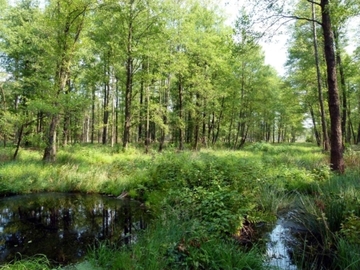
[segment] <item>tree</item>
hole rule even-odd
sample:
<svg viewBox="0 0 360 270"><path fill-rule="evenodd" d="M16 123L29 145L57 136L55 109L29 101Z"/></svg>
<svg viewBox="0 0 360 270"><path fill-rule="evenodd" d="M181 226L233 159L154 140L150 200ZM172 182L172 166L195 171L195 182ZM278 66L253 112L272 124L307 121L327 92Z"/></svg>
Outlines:
<svg viewBox="0 0 360 270"><path fill-rule="evenodd" d="M303 0L309 4L314 4L321 9L321 21L315 21L321 26L324 40L324 47L327 75L328 97L328 101L330 116L330 165L331 170L343 173L345 168L343 157L343 151L341 125L340 103L336 67L336 58L334 44L335 41L333 33L332 22L333 10L329 0L311 1L313 0ZM263 3L256 1L256 8L262 8L262 11L267 12L263 21L263 23L268 25L283 24L291 20L303 20L311 22L314 21L311 17L304 17L293 14L291 9L285 2L274 0ZM265 29L269 29L269 27L265 27ZM270 12L272 15L268 16Z"/></svg>
<svg viewBox="0 0 360 270"><path fill-rule="evenodd" d="M53 84L53 88L49 94L53 96L52 103L55 109L54 111L48 113L50 121L47 133L46 147L44 151L43 160L46 161L54 161L56 157L56 139L57 129L60 118L60 113L59 108L61 105L59 101L64 95L66 91L66 84L70 75L70 69L75 54L78 49L79 40L84 27L86 15L92 4L92 2L87 0L81 0L69 2L65 0L58 0L50 3L50 4L47 8L47 13L49 25L49 31L53 32L51 38L50 43L53 49L47 53L52 53L55 61Z"/></svg>
<svg viewBox="0 0 360 270"><path fill-rule="evenodd" d="M340 104L337 78L336 63L336 58L334 44L334 37L332 27L329 0L321 0L320 4L322 15L322 21L321 23L323 32L325 57L327 68L328 95L331 129L330 143L331 147L330 160L330 165L331 169L340 173L344 173L345 167L343 156L343 147L341 127L341 123Z"/></svg>

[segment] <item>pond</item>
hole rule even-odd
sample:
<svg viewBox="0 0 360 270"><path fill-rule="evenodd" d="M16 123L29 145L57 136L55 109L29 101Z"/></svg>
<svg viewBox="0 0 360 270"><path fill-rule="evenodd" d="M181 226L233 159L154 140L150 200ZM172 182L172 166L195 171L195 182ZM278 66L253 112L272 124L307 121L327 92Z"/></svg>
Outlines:
<svg viewBox="0 0 360 270"><path fill-rule="evenodd" d="M14 196L0 199L0 263L5 263L11 261L20 254L22 258L39 254L45 254L52 263L63 265L78 262L86 253L89 247L98 241L105 240L116 243L122 243L126 244L136 241L136 231L144 229L148 216L145 209L137 202L129 200L122 200L111 197L99 195L56 193L40 193Z"/></svg>

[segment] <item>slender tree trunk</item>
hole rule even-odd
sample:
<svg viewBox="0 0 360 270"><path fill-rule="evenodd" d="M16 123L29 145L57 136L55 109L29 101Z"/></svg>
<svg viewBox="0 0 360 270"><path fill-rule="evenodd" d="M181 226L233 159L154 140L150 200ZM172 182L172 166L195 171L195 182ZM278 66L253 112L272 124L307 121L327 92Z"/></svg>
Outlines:
<svg viewBox="0 0 360 270"><path fill-rule="evenodd" d="M208 138L206 134L206 129L207 113L207 100L205 97L203 106L204 108L202 114L202 120L200 124L201 124L201 142L203 146L207 147Z"/></svg>
<svg viewBox="0 0 360 270"><path fill-rule="evenodd" d="M57 114L53 114L51 117L51 119L48 134L48 138L47 145L45 149L43 157L43 161L50 162L55 161L56 157L56 131L59 120L59 115Z"/></svg>
<svg viewBox="0 0 360 270"><path fill-rule="evenodd" d="M187 118L185 122L186 127L185 128L185 134L186 136L185 141L187 144L191 144L193 139L194 123L195 120L194 120L190 111L188 111L187 114Z"/></svg>
<svg viewBox="0 0 360 270"><path fill-rule="evenodd" d="M129 4L130 10L130 17L129 15L130 20L128 25L127 46L126 50L127 50L126 73L125 99L125 118L124 125L123 144L123 148L126 148L128 143L130 142L130 132L132 121L132 100L133 78L133 68L134 64L133 53L133 8L134 0L130 0Z"/></svg>
<svg viewBox="0 0 360 270"><path fill-rule="evenodd" d="M142 77L140 85L140 101L139 99L140 105L139 116L138 133L138 140L141 141L143 137L143 116L144 98L144 80Z"/></svg>
<svg viewBox="0 0 360 270"><path fill-rule="evenodd" d="M315 60L317 77L318 98L320 107L321 119L321 123L323 139L323 148L325 151L329 151L330 146L329 145L329 139L328 135L326 119L326 115L324 107L323 95L322 86L322 80L321 76L320 65L318 49L318 45L317 41L318 39L317 35L317 31L315 23L315 7L313 2L312 4L312 17L313 21L312 25L313 31L313 40L315 56ZM315 130L315 134L317 141L318 144L319 135L317 134L317 130ZM313 123L315 123L314 120Z"/></svg>
<svg viewBox="0 0 360 270"><path fill-rule="evenodd" d="M125 104L125 119L124 128L123 143L123 147L126 148L128 143L129 143L130 137L130 131L132 119L132 114L131 110L132 102L132 78L133 60L130 56L127 61L127 78L126 83Z"/></svg>
<svg viewBox="0 0 360 270"><path fill-rule="evenodd" d="M246 141L248 133L249 128L250 127L246 126L245 125L243 134L242 136L238 147L239 149L243 147Z"/></svg>
<svg viewBox="0 0 360 270"><path fill-rule="evenodd" d="M344 68L342 63L341 52L339 41L339 34L337 30L334 30L335 47L336 53L336 59L339 70L340 77L340 81L342 96L342 112L341 117L342 115L341 124L342 135L344 139L345 137L345 142L349 143L347 134L346 130L347 120L347 91L345 75Z"/></svg>
<svg viewBox="0 0 360 270"><path fill-rule="evenodd" d="M321 0L322 22L323 34L324 38L325 56L327 68L328 94L328 99L330 116L331 134L330 144L331 148L330 155L330 168L334 171L336 171L340 173L344 173L345 167L343 157L343 151L341 127L341 122L340 107L339 94L337 80L336 63L334 47L334 39L332 31L331 19L330 15L329 0Z"/></svg>
<svg viewBox="0 0 360 270"><path fill-rule="evenodd" d="M313 124L314 133L317 145L320 146L321 146L321 140L317 127L314 111L311 105L309 105L309 108Z"/></svg>
<svg viewBox="0 0 360 270"><path fill-rule="evenodd" d="M90 118L88 114L86 112L83 128L83 141L84 143L88 143L89 142L89 138L90 122Z"/></svg>
<svg viewBox="0 0 360 270"><path fill-rule="evenodd" d="M346 138L346 142L351 143L352 135L352 129L351 112L351 106L350 99L348 103L347 114L347 127Z"/></svg>
<svg viewBox="0 0 360 270"><path fill-rule="evenodd" d="M63 129L62 133L63 137L62 140L63 146L66 146L68 143L69 136L70 122L70 112L66 111L64 112ZM66 86L65 95L67 95L70 93L71 89L71 82L69 78L68 79L66 83Z"/></svg>
<svg viewBox="0 0 360 270"><path fill-rule="evenodd" d="M195 123L194 132L194 145L193 147L195 151L198 150L199 139L200 127L200 118L201 112L200 114L201 109L200 98L200 94L196 94L196 107L195 112L196 114L194 118Z"/></svg>
<svg viewBox="0 0 360 270"><path fill-rule="evenodd" d="M119 97L119 79L116 77L115 76L116 82L115 86L116 92L115 100L116 98L115 105L115 144L118 144L119 132L119 104L120 106Z"/></svg>
<svg viewBox="0 0 360 270"><path fill-rule="evenodd" d="M182 125L183 125L183 88L181 75L179 75L178 88L178 99L179 121L179 146L178 148L180 151L184 149L184 129Z"/></svg>
<svg viewBox="0 0 360 270"><path fill-rule="evenodd" d="M147 85L146 88L146 122L145 139L145 152L147 153L149 152L150 140L150 94L149 85Z"/></svg>
<svg viewBox="0 0 360 270"><path fill-rule="evenodd" d="M231 146L231 136L234 123L234 119L236 114L234 108L235 107L234 104L235 103L233 103L231 116L229 128L228 135L228 144L230 148Z"/></svg>
<svg viewBox="0 0 360 270"><path fill-rule="evenodd" d="M59 113L55 112L57 113L54 113L50 114L50 123L49 128L47 134L46 148L45 148L43 157L43 161L50 162L51 162L55 161L56 157L56 142L57 128L59 121ZM56 96L57 97L63 92L68 78L68 70L65 70L67 66L66 62L63 60L58 69L59 70L58 81L58 87L57 91ZM58 101L55 101L54 104L55 107L58 107Z"/></svg>
<svg viewBox="0 0 360 270"><path fill-rule="evenodd" d="M2 95L2 100L4 113L5 112L7 111L6 98L4 90L1 84L0 86L1 91ZM6 135L7 131L5 129L3 132L3 146L6 147L7 143L7 133Z"/></svg>
<svg viewBox="0 0 360 270"><path fill-rule="evenodd" d="M208 123L207 140L209 141L214 139L214 132L213 128L214 130L215 120L215 113L214 110L204 122L207 121Z"/></svg>
<svg viewBox="0 0 360 270"><path fill-rule="evenodd" d="M63 146L66 146L68 144L69 136L70 120L70 115L66 112L65 111L63 126L63 139L62 137L63 141Z"/></svg>
<svg viewBox="0 0 360 270"><path fill-rule="evenodd" d="M169 97L168 97L171 85L171 77L169 74L167 81L167 85L164 90L164 94L163 109L163 114L162 119L163 117L163 123L165 127L167 124L167 113L168 103ZM165 128L162 128L161 135L161 137L159 147L159 152L161 152L163 150L165 142L166 135Z"/></svg>
<svg viewBox="0 0 360 270"><path fill-rule="evenodd" d="M13 156L13 160L16 160L20 146L23 134L23 132L25 124L22 124L19 131L18 138L16 146L16 149Z"/></svg>
<svg viewBox="0 0 360 270"><path fill-rule="evenodd" d="M103 126L102 139L102 143L104 146L107 142L108 135L109 121L110 110L109 105L109 96L110 88L108 83L105 83L104 85L104 89L103 108Z"/></svg>
<svg viewBox="0 0 360 270"><path fill-rule="evenodd" d="M95 134L95 117L95 101L96 97L95 92L96 91L95 86L93 86L92 91L92 97L91 114L91 144L94 144Z"/></svg>
<svg viewBox="0 0 360 270"><path fill-rule="evenodd" d="M223 96L221 103L221 108L219 118L217 122L216 133L214 137L213 138L212 144L214 145L217 141L219 136L221 123L223 117L224 107L224 102L225 100Z"/></svg>
<svg viewBox="0 0 360 270"><path fill-rule="evenodd" d="M104 79L105 79L103 87L104 87L103 96L103 126L102 139L102 143L104 146L107 142L108 136L109 122L110 110L109 106L110 100L110 82L111 78L110 69L110 52L108 52L104 57L104 63L105 61L104 68Z"/></svg>

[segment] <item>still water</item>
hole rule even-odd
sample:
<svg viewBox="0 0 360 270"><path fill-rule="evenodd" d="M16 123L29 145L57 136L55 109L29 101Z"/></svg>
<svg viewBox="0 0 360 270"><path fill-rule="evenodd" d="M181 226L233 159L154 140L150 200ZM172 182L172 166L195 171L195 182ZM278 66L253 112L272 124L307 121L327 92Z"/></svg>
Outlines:
<svg viewBox="0 0 360 270"><path fill-rule="evenodd" d="M63 265L79 261L86 253L89 247L99 240L106 240L120 244L126 244L136 241L136 231L144 228L147 220L146 210L137 202L126 200L121 200L111 197L95 195L58 193L42 193L14 196L0 199L0 263L9 262L20 255L24 257L39 254L44 254L54 263Z"/></svg>
<svg viewBox="0 0 360 270"><path fill-rule="evenodd" d="M289 245L290 242L294 242L294 237L292 236L291 229L283 218L280 218L275 225L275 226L269 235L269 241L267 244L267 254L268 260L267 264L270 266L274 266L276 269L291 270L297 270L297 266L293 262L291 258L291 249Z"/></svg>

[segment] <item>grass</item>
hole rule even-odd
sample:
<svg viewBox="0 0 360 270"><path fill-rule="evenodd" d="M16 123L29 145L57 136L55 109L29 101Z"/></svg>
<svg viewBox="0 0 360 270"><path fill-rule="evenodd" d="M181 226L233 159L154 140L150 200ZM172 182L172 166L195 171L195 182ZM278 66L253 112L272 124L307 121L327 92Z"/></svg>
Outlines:
<svg viewBox="0 0 360 270"><path fill-rule="evenodd" d="M183 221L178 212L168 208L167 214L159 217L144 234L136 245L129 248L125 247L120 248L106 243L101 243L96 247L91 249L88 255L88 259L92 264L105 269L147 269L151 270L164 269L217 269L220 265L222 269L263 269L261 252L255 247L247 251L242 249L234 242L221 239L209 238L201 232L201 226L197 220Z"/></svg>
<svg viewBox="0 0 360 270"><path fill-rule="evenodd" d="M359 243L350 240L360 229L360 204L359 195L360 152L348 150L344 155L348 169L346 175L333 175L328 168L328 157L317 147L307 144L276 145L263 143L248 145L244 150L238 151L204 149L198 152L178 152L172 149L159 153L144 154L143 149L130 148L126 152L99 145L69 146L60 150L55 163L45 165L41 160L41 151L21 149L17 162L10 160L13 148L0 148L0 194L16 194L47 191L101 193L117 196L126 190L132 198L143 201L156 218L140 238L138 243L128 248L101 243L89 250L88 260L97 269L264 269L262 254L263 245L247 249L242 247L233 239L242 237L248 222L274 222L278 214L294 207L301 209L298 221L304 225L317 241L305 245L298 253L306 257L298 262L306 269L303 261L310 261L313 265L320 248L330 254L336 269L357 269L359 263L356 258L359 253ZM5 267L17 267L15 263Z"/></svg>
<svg viewBox="0 0 360 270"><path fill-rule="evenodd" d="M5 265L1 266L0 267L1 270L51 270L50 263L46 257L42 255L38 255L28 259L22 259L21 257L10 264Z"/></svg>

